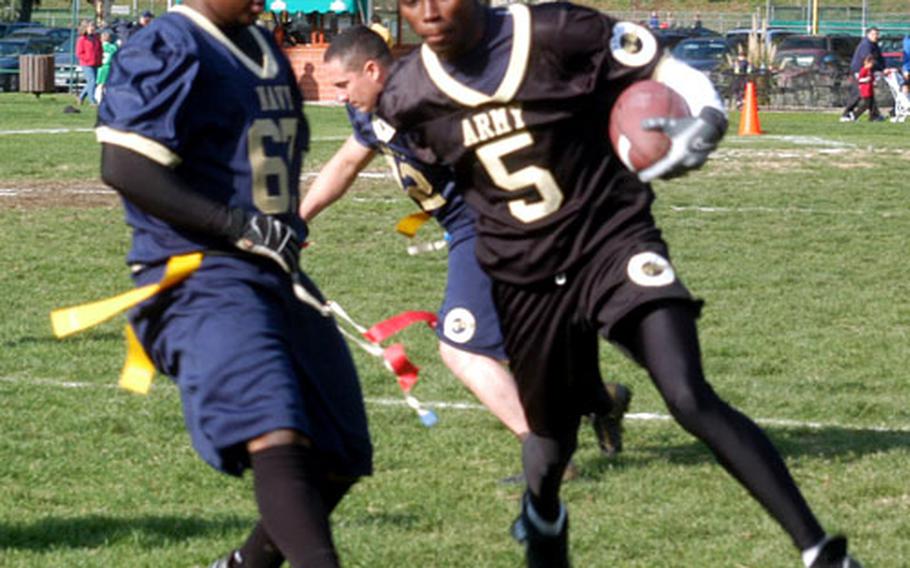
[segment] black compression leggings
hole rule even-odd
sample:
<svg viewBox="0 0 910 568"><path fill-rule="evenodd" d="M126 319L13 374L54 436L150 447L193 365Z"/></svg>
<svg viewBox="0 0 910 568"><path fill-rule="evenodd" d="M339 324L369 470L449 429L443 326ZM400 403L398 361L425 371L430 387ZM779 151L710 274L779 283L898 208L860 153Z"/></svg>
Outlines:
<svg viewBox="0 0 910 568"><path fill-rule="evenodd" d="M337 567L338 560L331 535L329 516L351 485L352 481L330 481L321 476L313 474L312 452L300 445L281 445L251 454L254 478L254 488L261 519L254 529L241 551L245 558L244 566L262 568L280 566L285 557L292 567Z"/></svg>
<svg viewBox="0 0 910 568"><path fill-rule="evenodd" d="M705 443L722 466L741 483L786 531L800 550L813 546L823 538L824 533L793 480L781 457L763 431L752 421L719 398L704 378L693 309L686 303L672 302L655 305L626 317L610 338L623 348L640 364L646 368L672 414L682 427ZM553 521L559 512L559 489L562 473L575 445L575 437L563 441L532 435L525 440L522 453L531 504L545 520Z"/></svg>
<svg viewBox="0 0 910 568"><path fill-rule="evenodd" d="M646 368L673 416L683 428L706 444L723 467L738 480L786 531L800 550L813 546L823 538L824 532L797 487L781 457L764 432L750 419L720 399L704 378L694 313L687 303L670 303L657 305L626 318L610 338L626 349L637 362Z"/></svg>

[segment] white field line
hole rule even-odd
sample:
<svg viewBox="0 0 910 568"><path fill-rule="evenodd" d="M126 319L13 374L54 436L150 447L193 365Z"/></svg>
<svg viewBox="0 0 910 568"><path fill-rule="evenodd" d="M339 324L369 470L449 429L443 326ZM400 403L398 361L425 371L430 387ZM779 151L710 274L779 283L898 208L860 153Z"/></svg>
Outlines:
<svg viewBox="0 0 910 568"><path fill-rule="evenodd" d="M48 129L33 129L11 130L0 130L0 135L23 135L46 134L58 134L78 132L93 132L95 128L50 128Z"/></svg>
<svg viewBox="0 0 910 568"><path fill-rule="evenodd" d="M116 191L102 187L96 188L85 188L81 189L75 188L57 188L53 189L37 188L0 188L0 197L18 197L32 195L52 194L59 195L116 195Z"/></svg>
<svg viewBox="0 0 910 568"><path fill-rule="evenodd" d="M906 215L907 211L898 210L878 211L839 209L825 209L790 207L763 207L759 206L747 207L726 207L696 206L670 206L670 210L676 212L721 213L761 213L784 214L829 215L851 215L870 216L893 217Z"/></svg>
<svg viewBox="0 0 910 568"><path fill-rule="evenodd" d="M372 179L393 179L391 172L360 172L357 177L359 178ZM308 179L317 177L319 174L319 172L314 171L312 172L305 172L301 174L300 179Z"/></svg>
<svg viewBox="0 0 910 568"><path fill-rule="evenodd" d="M819 429L835 428L856 431L868 431L888 433L910 433L910 426L888 426L880 425L864 426L770 418L755 418L756 422L763 425L792 428ZM108 390L119 389L113 382L96 383L40 378L29 378L10 376L0 376L0 382L68 389L99 389ZM479 403L452 401L423 401L424 406L435 409L467 411L488 411ZM649 412L640 412L626 414L626 420L669 422L673 420L668 414ZM407 407L406 401L398 398L366 397L365 401L369 405L384 407ZM177 393L176 387L169 380L162 380L159 376L155 389L167 389L166 392Z"/></svg>
<svg viewBox="0 0 910 568"><path fill-rule="evenodd" d="M57 134L94 132L95 128L47 128L45 129L22 129L0 130L0 136L13 135L38 135ZM348 136L325 136L311 137L310 142L319 142L342 141L346 140Z"/></svg>
<svg viewBox="0 0 910 568"><path fill-rule="evenodd" d="M901 210L877 211L838 209L823 209L799 207L722 207L694 205L690 206L670 206L670 210L674 212L719 213L761 213L778 214L835 215L881 216L885 218L906 215L909 211ZM14 197L52 192L56 194L71 195L115 195L115 191L100 186L96 188L62 188L54 189L32 188L0 188L0 197ZM399 198L382 196L372 197L355 196L351 199L356 202L388 202L395 201ZM357 177L367 179L391 179L391 173L375 172L361 172ZM306 172L301 175L301 179L309 179L317 176L319 172Z"/></svg>
<svg viewBox="0 0 910 568"><path fill-rule="evenodd" d="M821 146L826 146L840 148L855 148L856 144L842 141L827 139L822 137L816 136L786 135L762 135L761 137L746 139L754 141L758 139L770 139L784 141L798 145ZM741 139L737 138L737 141L742 141Z"/></svg>

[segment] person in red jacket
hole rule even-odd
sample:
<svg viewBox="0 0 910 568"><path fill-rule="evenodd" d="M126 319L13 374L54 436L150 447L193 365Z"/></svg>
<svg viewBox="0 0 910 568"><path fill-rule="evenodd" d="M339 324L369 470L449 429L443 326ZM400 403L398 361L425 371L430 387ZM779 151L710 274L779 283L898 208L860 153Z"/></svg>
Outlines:
<svg viewBox="0 0 910 568"><path fill-rule="evenodd" d="M875 100L874 85L875 78L874 73L875 57L871 55L867 55L863 61L863 65L858 74L857 79L860 96L860 102L855 111L855 121L868 109L870 121L880 121L884 119L880 113Z"/></svg>
<svg viewBox="0 0 910 568"><path fill-rule="evenodd" d="M96 32L94 24L87 21L82 28L82 32L76 44L76 55L85 80L85 85L78 96L80 106L87 97L92 105L98 105L95 96L97 70L101 65L103 52L101 42Z"/></svg>

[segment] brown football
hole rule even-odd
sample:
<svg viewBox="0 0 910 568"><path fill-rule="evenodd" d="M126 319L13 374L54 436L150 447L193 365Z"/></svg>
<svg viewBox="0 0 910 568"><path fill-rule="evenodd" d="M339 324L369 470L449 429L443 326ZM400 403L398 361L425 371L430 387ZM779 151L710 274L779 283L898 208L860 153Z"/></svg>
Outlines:
<svg viewBox="0 0 910 568"><path fill-rule="evenodd" d="M644 80L633 83L621 93L611 110L609 128L609 136L617 155L630 170L637 172L650 166L666 155L670 147L670 138L661 131L644 130L641 125L642 120L654 117L669 117L678 118L690 116L690 111L686 102L677 92L665 85L653 80Z"/></svg>

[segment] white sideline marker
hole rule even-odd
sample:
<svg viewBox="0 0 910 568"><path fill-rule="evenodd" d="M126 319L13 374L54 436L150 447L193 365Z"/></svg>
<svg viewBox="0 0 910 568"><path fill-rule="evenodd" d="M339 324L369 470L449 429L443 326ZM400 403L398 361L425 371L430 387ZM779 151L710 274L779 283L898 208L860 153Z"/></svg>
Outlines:
<svg viewBox="0 0 910 568"><path fill-rule="evenodd" d="M0 130L0 136L7 135L36 135L55 134L78 133L85 133L94 132L96 128L90 127L85 127L81 128L56 128L34 129L22 129ZM311 137L310 142L327 142L342 141L346 140L348 136L337 135L339 136L325 136Z"/></svg>
<svg viewBox="0 0 910 568"><path fill-rule="evenodd" d="M756 422L762 425L792 428L803 428L815 430L830 428L838 428L846 430L891 433L910 433L910 426L884 426L880 425L866 426L825 423L787 419L765 418L755 418ZM75 381L64 381L55 379L29 378L10 376L0 376L0 382L7 383L75 389L121 389L111 381L99 384ZM424 401L423 403L427 408L467 411L486 411L485 407L477 403L453 401ZM672 417L662 413L641 412L625 414L627 420L644 421L672 422ZM399 398L365 397L366 404L385 407L406 407L406 402ZM160 381L157 388L161 389L162 385L176 394L176 387L169 381Z"/></svg>

